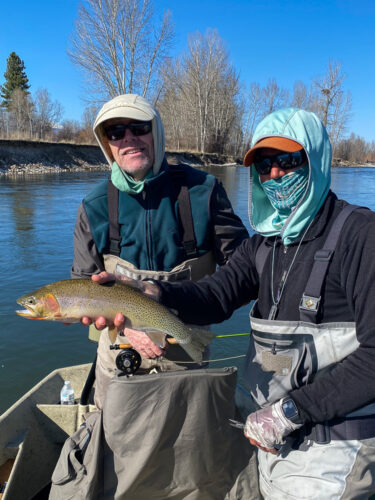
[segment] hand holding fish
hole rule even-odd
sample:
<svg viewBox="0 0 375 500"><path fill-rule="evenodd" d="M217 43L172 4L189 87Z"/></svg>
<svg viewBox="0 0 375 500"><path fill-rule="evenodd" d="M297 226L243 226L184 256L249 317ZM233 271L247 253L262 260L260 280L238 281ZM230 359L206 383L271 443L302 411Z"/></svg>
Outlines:
<svg viewBox="0 0 375 500"><path fill-rule="evenodd" d="M19 298L17 301L24 309L16 311L19 316L35 320L43 320L58 321L64 323L73 323L80 322L82 317L86 317L87 321L96 320L101 317L112 325L120 310L130 326L139 332L146 332L151 335L156 333L173 337L193 360L197 363L202 363L204 349L215 336L212 332L197 327L184 324L179 318L168 309L150 296L157 297L157 284L120 279L109 283L98 284L97 280L85 279L77 279L58 281L44 286ZM105 275L98 278L109 281L109 276Z"/></svg>
<svg viewBox="0 0 375 500"><path fill-rule="evenodd" d="M152 359L165 354L165 350L167 346L167 342L165 340L163 346L156 345L144 332L125 327L126 317L121 313L117 313L113 321L114 326L119 330L124 330L124 334L134 348L145 358ZM149 283L134 280L125 276L112 274L105 271L101 272L102 273L92 275L92 281L102 284L112 281L120 281L135 286L148 295L154 298L157 293L157 287ZM102 315L95 320L95 325L98 330L101 330L113 324ZM92 323L92 319L86 316L81 318L81 323L86 326L88 326Z"/></svg>

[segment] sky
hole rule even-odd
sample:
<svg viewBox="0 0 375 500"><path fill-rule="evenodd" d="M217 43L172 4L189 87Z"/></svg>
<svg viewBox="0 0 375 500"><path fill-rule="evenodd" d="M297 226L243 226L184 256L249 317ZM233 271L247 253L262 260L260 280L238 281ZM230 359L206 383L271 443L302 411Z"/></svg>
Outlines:
<svg viewBox="0 0 375 500"><path fill-rule="evenodd" d="M353 132L368 141L375 141L375 2L371 0L307 0L153 0L156 15L160 17L165 9L171 10L176 34L175 43L170 55L178 55L186 48L188 35L198 31L204 33L209 27L217 29L227 48L231 61L238 72L243 85L249 86L253 81L265 86L269 78L275 78L279 86L291 90L295 81L300 80L309 85L312 79L325 73L330 60L340 61L346 77L343 88L352 94L352 117L348 125L348 133ZM24 62L32 93L39 88L47 88L53 100L59 101L64 109L63 119L80 120L86 104L83 76L67 55L80 0L17 0L13 3L6 0L0 0L1 23L0 38L0 84L3 84L7 57L14 50Z"/></svg>

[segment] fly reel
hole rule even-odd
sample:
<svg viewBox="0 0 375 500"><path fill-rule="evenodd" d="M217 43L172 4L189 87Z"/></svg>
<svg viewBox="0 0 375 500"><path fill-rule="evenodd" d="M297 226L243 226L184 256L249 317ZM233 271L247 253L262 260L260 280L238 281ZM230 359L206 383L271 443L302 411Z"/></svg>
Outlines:
<svg viewBox="0 0 375 500"><path fill-rule="evenodd" d="M122 375L133 375L139 369L142 359L139 353L135 349L128 347L122 348L121 344L110 345L110 349L115 350L121 349L115 360L116 366Z"/></svg>

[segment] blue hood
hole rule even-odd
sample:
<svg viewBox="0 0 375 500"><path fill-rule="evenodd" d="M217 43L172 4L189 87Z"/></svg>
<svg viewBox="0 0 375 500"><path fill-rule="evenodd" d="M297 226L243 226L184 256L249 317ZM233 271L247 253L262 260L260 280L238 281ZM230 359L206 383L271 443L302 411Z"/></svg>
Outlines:
<svg viewBox="0 0 375 500"><path fill-rule="evenodd" d="M314 113L295 108L287 108L272 113L262 120L256 128L252 142L252 148L260 139L273 136L284 137L297 142L304 148L307 154L309 166L309 178L306 192L286 221L281 231L276 231L271 221L276 217L277 213L270 203L261 186L258 174L252 164L250 168L249 207L250 224L255 231L267 237L276 235L280 235L285 246L299 239L302 232L316 215L323 203L329 190L331 181L331 164L332 154L330 141L326 129Z"/></svg>

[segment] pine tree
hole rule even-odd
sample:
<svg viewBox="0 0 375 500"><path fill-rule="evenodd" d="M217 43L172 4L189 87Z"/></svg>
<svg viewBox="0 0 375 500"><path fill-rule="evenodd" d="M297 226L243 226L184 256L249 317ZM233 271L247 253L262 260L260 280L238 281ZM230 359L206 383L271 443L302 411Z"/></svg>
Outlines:
<svg viewBox="0 0 375 500"><path fill-rule="evenodd" d="M7 66L5 74L4 72L5 81L4 85L0 86L0 95L2 98L1 106L8 109L11 103L11 99L13 91L17 88L23 90L25 94L29 94L28 90L30 87L27 76L25 72L25 67L24 63L16 53L12 52L9 56L7 60Z"/></svg>

